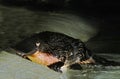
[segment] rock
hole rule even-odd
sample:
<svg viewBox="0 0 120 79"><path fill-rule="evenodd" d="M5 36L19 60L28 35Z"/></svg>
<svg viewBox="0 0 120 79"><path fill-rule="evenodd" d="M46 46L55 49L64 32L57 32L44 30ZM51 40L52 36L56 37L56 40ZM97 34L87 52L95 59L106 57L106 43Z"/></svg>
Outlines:
<svg viewBox="0 0 120 79"><path fill-rule="evenodd" d="M55 72L52 70L51 70L48 68L37 64L29 61L18 56L13 54L8 53L8 52L3 51L1 52L0 53L0 79L9 79L7 78L12 79L60 79L60 73Z"/></svg>

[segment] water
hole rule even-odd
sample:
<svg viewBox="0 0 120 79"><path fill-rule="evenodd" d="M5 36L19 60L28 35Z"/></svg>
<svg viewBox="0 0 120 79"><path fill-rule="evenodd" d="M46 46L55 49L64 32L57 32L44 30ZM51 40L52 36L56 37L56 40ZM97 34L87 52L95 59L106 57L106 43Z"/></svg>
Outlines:
<svg viewBox="0 0 120 79"><path fill-rule="evenodd" d="M67 70L62 73L63 74L55 72L52 70L48 68L37 64L29 61L18 56L13 54L11 54L8 52L2 51L0 54L0 79L9 79L7 78L12 79L54 79L52 78L57 79L119 79L120 77L120 66L113 67L111 66L105 67L97 66L93 68L89 67L85 69L80 71L74 70ZM114 56L111 54L109 54L109 56ZM120 59L120 56L118 56L116 57Z"/></svg>
<svg viewBox="0 0 120 79"><path fill-rule="evenodd" d="M116 69L102 70L97 71L95 70L88 70L81 72L79 72L71 71L69 75L68 79L119 79L120 77L120 69L119 71L120 68L114 68Z"/></svg>
<svg viewBox="0 0 120 79"><path fill-rule="evenodd" d="M92 67L88 68L84 69L86 70L80 71L70 71L69 74L69 79L74 79L72 78L79 79L119 79L120 77L120 66L105 66L107 67L101 66L98 66L91 68ZM104 57L110 60L116 61L120 62L120 55L118 54L119 55L107 54L99 54L99 55Z"/></svg>
<svg viewBox="0 0 120 79"><path fill-rule="evenodd" d="M0 6L0 49L2 50L7 48L11 45L13 45L18 42L22 40L25 37L30 35L34 33L37 33L41 31L51 31L60 32L66 34L75 38L81 39L82 41L86 41L93 37L93 36L97 34L97 29L93 27L90 23L81 17L79 17L76 15L71 14L67 13L46 12L36 12L30 11L26 9L22 8L16 8L10 7ZM68 70L65 72L61 74L59 73L57 73L47 68L37 64L33 63L22 58L17 56L18 55L11 54L9 54L13 52L0 51L0 79L44 79L120 79L120 67L107 67L105 68L103 67L87 68L85 70L79 71ZM120 55L106 54L101 54L103 55L109 59L120 61Z"/></svg>

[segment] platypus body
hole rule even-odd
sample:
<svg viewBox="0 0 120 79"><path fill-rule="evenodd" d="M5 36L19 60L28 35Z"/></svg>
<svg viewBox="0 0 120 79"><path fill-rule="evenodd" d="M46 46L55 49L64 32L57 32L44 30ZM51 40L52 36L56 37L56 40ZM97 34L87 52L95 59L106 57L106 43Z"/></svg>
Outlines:
<svg viewBox="0 0 120 79"><path fill-rule="evenodd" d="M46 32L41 32L37 34L31 35L33 36L28 37L14 46L13 49L15 49L17 54L21 56L34 62L38 63L42 65L44 65L56 71L62 72L61 71L61 67L66 66L69 68L76 69L82 69L81 64L93 64L91 65L97 64L110 65L110 60L108 64L108 61L106 59L102 58L96 56L94 57L91 52L85 45L81 40L77 39L71 37L61 33L45 31Z"/></svg>

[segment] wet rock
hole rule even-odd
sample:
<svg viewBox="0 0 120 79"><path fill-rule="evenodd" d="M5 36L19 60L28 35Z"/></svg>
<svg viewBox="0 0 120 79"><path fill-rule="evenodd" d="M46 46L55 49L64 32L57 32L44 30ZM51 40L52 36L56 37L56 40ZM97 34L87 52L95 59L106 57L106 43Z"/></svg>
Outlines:
<svg viewBox="0 0 120 79"><path fill-rule="evenodd" d="M9 52L2 51L0 54L0 79L9 79L7 78L12 79L60 79L60 74L53 71L46 67L44 67L40 65L38 65L32 62L26 60L16 55L8 53Z"/></svg>

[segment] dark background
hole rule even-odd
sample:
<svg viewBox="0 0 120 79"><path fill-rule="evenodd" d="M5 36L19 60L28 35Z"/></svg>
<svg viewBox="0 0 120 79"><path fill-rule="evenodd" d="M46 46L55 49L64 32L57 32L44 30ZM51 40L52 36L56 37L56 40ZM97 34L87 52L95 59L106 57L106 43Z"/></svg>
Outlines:
<svg viewBox="0 0 120 79"><path fill-rule="evenodd" d="M23 7L31 11L37 12L38 11L44 11L48 12L49 11L54 12L52 11L60 12L58 11L69 12L78 15L90 20L91 19L95 18L95 21L96 19L98 23L99 21L99 31L96 36L95 36L86 42L87 46L94 52L107 53L120 53L120 29L119 31L120 23L120 2L117 0L0 0L0 5L10 7L19 7L19 8ZM9 44L5 46L1 46L1 49L6 49L4 48L9 47ZM98 27L97 25L96 27Z"/></svg>

